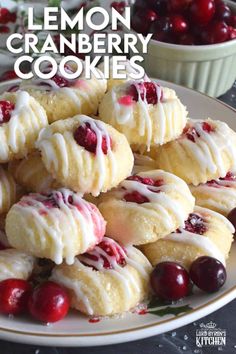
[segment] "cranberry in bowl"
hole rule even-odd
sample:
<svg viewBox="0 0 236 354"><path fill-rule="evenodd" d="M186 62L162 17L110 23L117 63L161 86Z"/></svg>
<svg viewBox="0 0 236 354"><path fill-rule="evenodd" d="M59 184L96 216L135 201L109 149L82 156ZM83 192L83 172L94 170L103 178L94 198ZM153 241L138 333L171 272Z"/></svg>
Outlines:
<svg viewBox="0 0 236 354"><path fill-rule="evenodd" d="M149 76L183 85L215 97L222 95L232 86L236 78L236 72L234 63L236 62L236 3L228 0L174 0L150 1L137 0L133 7L132 23L133 31L144 34L153 33L153 37L149 43L148 50L148 54L143 54L145 60L143 64L146 71ZM140 14L142 13L142 21L140 21ZM139 50L142 51L141 45Z"/></svg>

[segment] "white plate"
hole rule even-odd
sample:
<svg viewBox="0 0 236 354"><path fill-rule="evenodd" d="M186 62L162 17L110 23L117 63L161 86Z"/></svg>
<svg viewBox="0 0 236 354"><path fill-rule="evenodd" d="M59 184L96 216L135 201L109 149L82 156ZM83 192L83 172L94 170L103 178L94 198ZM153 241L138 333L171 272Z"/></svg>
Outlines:
<svg viewBox="0 0 236 354"><path fill-rule="evenodd" d="M87 318L73 312L64 320L53 325L45 326L32 320L19 317L14 319L6 317L0 316L0 338L7 340L42 345L67 346L90 346L112 344L135 340L155 335L172 330L197 320L202 317L220 308L232 300L236 297L236 279L235 275L236 263L236 245L233 245L231 252L230 257L227 263L227 273L228 277L225 285L218 293L212 294L206 294L199 291L188 297L178 306L189 305L192 309L188 312L175 316L171 314L162 317L148 313L144 315L133 314L129 313L120 318L114 319L104 319L97 323L90 323ZM218 101L189 89L165 82L160 83L175 89L183 102L187 105L191 118L205 118L209 116L215 119L219 119L223 120L236 130L236 111L230 107ZM0 84L0 91L6 89L6 85Z"/></svg>

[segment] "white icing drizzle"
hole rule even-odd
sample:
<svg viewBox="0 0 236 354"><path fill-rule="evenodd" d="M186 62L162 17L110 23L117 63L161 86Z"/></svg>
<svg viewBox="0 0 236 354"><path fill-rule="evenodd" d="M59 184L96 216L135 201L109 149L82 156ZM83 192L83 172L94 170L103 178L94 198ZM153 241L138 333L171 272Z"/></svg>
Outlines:
<svg viewBox="0 0 236 354"><path fill-rule="evenodd" d="M45 248L46 243L48 242L47 237L50 237L51 251L51 255L56 264L62 263L64 257L68 265L72 264L76 255L74 250L75 240L76 237L81 237L81 253L85 252L99 241L96 228L100 224L104 225L104 221L100 215L96 218L93 218L95 213L98 213L98 211L78 195L66 189L62 189L51 192L52 196L56 200L59 207L47 208L44 203L48 198L39 194L31 194L28 196L22 198L21 202L14 206L14 210L19 212L21 214L23 223L31 240L30 242L33 243L35 239L34 231L28 224L33 216L34 224L40 236L40 247ZM69 196L73 198L73 205L68 202ZM64 221L63 229L60 220L62 217ZM100 226L99 233L102 229L102 226ZM98 224L94 225L96 221Z"/></svg>
<svg viewBox="0 0 236 354"><path fill-rule="evenodd" d="M124 297L124 301L128 303L133 291L140 293L140 289L136 279L126 266L122 266L117 263L114 256L110 256L97 245L92 252L92 254L97 256L98 260L93 260L83 255L78 256L75 260L73 267L77 267L78 275L80 271L85 272L86 276L90 278L93 284L90 288L86 287L86 291L84 291L83 280L82 281L83 276L72 279L66 276L64 271L63 273L59 267L54 270L52 275L52 279L62 284L66 287L74 291L77 301L82 302L88 314L93 316L94 312L90 298L90 293L94 298L94 291L98 292L102 299L102 305L108 314L112 311L112 299L109 298L107 291L103 288L103 284L99 280L98 275L101 271L104 275L108 274L117 280L117 281L122 287L122 293ZM111 243L109 244L115 243L118 247L127 264L128 264L136 270L141 278L148 282L150 271L151 273L151 266L143 254L138 250L131 246L127 247L126 252L114 241L104 236L104 241ZM108 260L112 267L112 269L105 269L103 266L103 262L102 255ZM85 262L90 265L95 267L98 271L93 270L89 267L82 264L81 262ZM88 292L88 297L86 294Z"/></svg>
<svg viewBox="0 0 236 354"><path fill-rule="evenodd" d="M107 164L109 164L111 183L113 183L117 173L117 165L112 148L109 134L104 123L84 115L80 115L77 120L78 126L82 126L89 122L91 128L95 133L97 137L96 158L96 168L93 169L98 171L96 180L96 184L93 188L92 194L95 196L99 195L103 187L106 180ZM50 127L41 131L37 144L40 149L45 151L45 155L47 156L48 166L48 170L52 165L56 172L62 164L62 172L65 179L69 176L70 172L68 144L73 137L71 137L71 132L67 131L62 134L60 133L52 133ZM104 154L102 147L102 140L104 136L106 140L107 150L107 154ZM54 139L54 144L49 140L52 136ZM81 168L78 161L78 169ZM89 164L88 158L86 163ZM63 160L63 163L58 164ZM81 184L82 182L82 175L81 177ZM59 152L59 158L57 157Z"/></svg>
<svg viewBox="0 0 236 354"><path fill-rule="evenodd" d="M231 135L235 134L228 126L226 123L218 121L213 121L209 119L205 121L201 120L189 120L190 127L194 127L196 131L201 137L195 136L195 142L193 142L183 135L178 141L186 150L191 151L192 154L203 172L209 171L212 173L219 172L220 176L225 176L228 171L225 168L222 152L224 148L230 160L236 160L232 157L236 155L236 138ZM205 131L201 125L205 122L208 122L215 130L209 133Z"/></svg>
<svg viewBox="0 0 236 354"><path fill-rule="evenodd" d="M174 190L176 190L180 196L186 200L193 205L194 203L194 199L185 183L176 176L160 170L155 170L141 173L137 175L146 178L152 178L154 181L159 180L163 180L164 184L160 186L151 186L132 180L126 180L122 182L116 190L112 191L112 195L118 199L124 199L125 194L137 191L142 195L148 198L149 202L141 204L152 217L157 215L162 218L162 221L167 228L173 227L174 220L171 214L174 214L178 221L179 225L184 226L184 220L186 216L186 211L179 200L172 197L170 193ZM129 208L137 208L137 203L129 203ZM172 181L166 182L166 176L171 177Z"/></svg>
<svg viewBox="0 0 236 354"><path fill-rule="evenodd" d="M225 265L225 259L224 255L214 242L205 235L196 234L188 231L180 227L180 233L173 233L165 237L165 240L169 240L186 244L193 245L202 250L208 255L217 259L223 264ZM195 207L195 213L202 217L205 222L207 228L207 216L211 216L220 219L224 224L228 228L229 232L233 234L235 230L232 224L222 215L211 210L199 207Z"/></svg>
<svg viewBox="0 0 236 354"><path fill-rule="evenodd" d="M27 279L30 275L33 269L35 258L24 253L13 249L7 249L5 250L1 250L0 253L0 281L5 279L12 278L18 278Z"/></svg>

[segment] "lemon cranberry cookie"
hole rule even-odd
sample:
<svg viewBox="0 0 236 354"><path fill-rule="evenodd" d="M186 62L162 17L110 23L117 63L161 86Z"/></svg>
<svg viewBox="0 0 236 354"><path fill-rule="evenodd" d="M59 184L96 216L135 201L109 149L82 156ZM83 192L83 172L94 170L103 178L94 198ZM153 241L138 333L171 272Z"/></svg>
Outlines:
<svg viewBox="0 0 236 354"><path fill-rule="evenodd" d="M158 239L167 235L181 226L184 226L184 222L193 210L194 206L194 199L186 183L176 176L160 170L152 170L154 171L143 172L130 177L124 181L115 189L100 197L98 206L107 223L106 234L124 245L130 244L137 245L153 242Z"/></svg>
<svg viewBox="0 0 236 354"><path fill-rule="evenodd" d="M163 144L176 138L181 134L187 121L187 111L178 98L173 90L166 88L160 87L157 83L149 81L143 82L137 82L133 81L115 87L105 95L99 107L99 115L100 119L107 123L111 124L115 128L125 135L131 145L136 144L135 149L145 149L149 150L151 145L159 144Z"/></svg>
<svg viewBox="0 0 236 354"><path fill-rule="evenodd" d="M44 110L37 101L26 92L20 91L14 93L5 93L0 96L0 163L4 163L14 159L22 158L34 149L34 144L38 136L40 130L48 124L47 116Z"/></svg>
<svg viewBox="0 0 236 354"><path fill-rule="evenodd" d="M89 115L97 113L99 103L106 91L107 86L107 82L104 78L103 74L97 69L95 69L99 78L97 78L94 73L90 79L85 79L85 69L82 73L79 78L69 80L64 77L59 70L55 76L51 79L45 80L38 78L33 78L32 80L23 82L20 87L30 93L44 108L47 114L49 122L51 123L57 120L64 119L79 114L87 114ZM72 75L76 68L71 64L66 64L65 71ZM44 71L47 72L51 70L50 67L46 67Z"/></svg>
<svg viewBox="0 0 236 354"><path fill-rule="evenodd" d="M186 268L189 268L194 260L201 256L210 256L219 260L224 264L228 256L233 239L234 228L230 222L225 217L220 214L208 209L199 207L195 207L194 212L189 215L184 227L178 229L173 233L153 243L148 244L141 247L144 253L153 265L157 264L164 261L171 261L178 262Z"/></svg>
<svg viewBox="0 0 236 354"><path fill-rule="evenodd" d="M190 186L191 192L195 196L197 205L213 210L222 214L226 217L236 206L236 176L233 172L228 172L225 177L214 180L209 181L204 184L201 184L197 186Z"/></svg>
<svg viewBox="0 0 236 354"><path fill-rule="evenodd" d="M10 245L17 249L25 251L37 257L50 259L58 264L62 263L63 259L69 264L73 264L74 258L77 254L83 253L92 248L101 241L105 233L105 222L96 206L83 200L79 195L66 189L53 191L49 194L30 194L24 197L10 209L6 219L6 233Z"/></svg>
<svg viewBox="0 0 236 354"><path fill-rule="evenodd" d="M8 168L12 174L16 182L23 187L29 192L35 192L39 193L48 191L54 189L60 188L61 186L50 174L46 169L43 163L39 152L38 151L29 155L25 158L20 160L15 160L9 163Z"/></svg>
<svg viewBox="0 0 236 354"><path fill-rule="evenodd" d="M37 145L42 154L42 159L47 169L57 180L62 185L84 194L85 193L90 193L96 196L101 192L105 192L113 187L117 186L120 182L130 175L133 167L133 154L125 136L120 133L110 126L102 122L83 115L79 115L72 118L55 122L41 132Z"/></svg>
<svg viewBox="0 0 236 354"><path fill-rule="evenodd" d="M88 315L102 316L122 313L131 309L148 297L149 293L149 278L152 268L146 257L137 249L131 246L124 248L111 239L104 237L103 241L92 250L76 258L74 264L70 266L63 264L54 268L51 279L64 286L68 291L70 295L72 307Z"/></svg>
<svg viewBox="0 0 236 354"><path fill-rule="evenodd" d="M148 156L135 153L134 154L134 165L133 169L132 174L137 174L140 172L148 171L153 170L157 168L157 164L155 160L154 160Z"/></svg>
<svg viewBox="0 0 236 354"><path fill-rule="evenodd" d="M235 170L236 158L236 133L224 122L209 119L205 120L189 120L182 135L177 139L157 148L152 149L150 156L155 159L159 167L178 176L183 179L189 184L197 185L215 179L225 176L229 170Z"/></svg>
<svg viewBox="0 0 236 354"><path fill-rule="evenodd" d="M32 273L35 263L35 258L23 252L18 251L14 249L6 249L4 250L0 250L0 281L10 278L28 279Z"/></svg>

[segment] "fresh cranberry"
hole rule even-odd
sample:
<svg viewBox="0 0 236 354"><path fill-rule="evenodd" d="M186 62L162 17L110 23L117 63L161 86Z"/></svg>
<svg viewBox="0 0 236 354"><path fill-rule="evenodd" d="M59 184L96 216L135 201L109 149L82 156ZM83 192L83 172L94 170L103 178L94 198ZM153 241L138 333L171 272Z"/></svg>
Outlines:
<svg viewBox="0 0 236 354"><path fill-rule="evenodd" d="M86 253L82 255L83 259L82 262L84 265L91 266L88 260L86 263L86 258L96 262L97 261L99 261L98 255L99 251L100 248L103 252L100 256L103 262L102 266L106 269L113 269L114 267L114 263L115 263L123 267L127 264L126 261L126 254L125 249L118 244L118 243L113 240L109 239L105 239L97 245L95 249L91 251ZM92 266L95 270L98 270L94 264L94 262ZM105 253L107 255L104 255L104 251Z"/></svg>
<svg viewBox="0 0 236 354"><path fill-rule="evenodd" d="M232 13L230 9L226 4L223 3L218 6L216 6L215 18L218 20L228 22L230 18Z"/></svg>
<svg viewBox="0 0 236 354"><path fill-rule="evenodd" d="M139 11L133 16L132 23L132 27L136 32L141 33L145 35L147 34L149 30L152 23L157 20L158 16L157 15L154 11L148 9L144 9Z"/></svg>
<svg viewBox="0 0 236 354"><path fill-rule="evenodd" d="M207 230L206 224L205 224L203 219L200 215L193 213L191 213L188 218L185 222L185 226L184 229L189 232L201 235L203 235ZM177 232L181 232L181 229L180 231L178 230Z"/></svg>
<svg viewBox="0 0 236 354"><path fill-rule="evenodd" d="M217 291L223 286L226 280L226 271L224 265L218 260L212 257L207 256L203 256L196 259L192 264L190 268L190 275L191 279L197 287L204 291L209 293Z"/></svg>
<svg viewBox="0 0 236 354"><path fill-rule="evenodd" d="M144 196L137 191L133 191L133 192L125 194L124 197L124 198L126 202L130 202L139 204L148 203L149 201L149 199L145 196Z"/></svg>
<svg viewBox="0 0 236 354"><path fill-rule="evenodd" d="M146 100L148 104L152 104L154 105L158 103L158 94L157 89L158 91L157 85L152 82L146 82L142 83L132 84L129 88L127 93L131 96L133 100L137 102L139 99L139 94L143 101ZM160 87L161 92L160 95L160 100L162 100L163 93Z"/></svg>
<svg viewBox="0 0 236 354"><path fill-rule="evenodd" d="M190 5L189 12L189 16L191 21L197 25L206 25L210 22L214 15L215 11L215 4L213 0L194 0Z"/></svg>
<svg viewBox="0 0 236 354"><path fill-rule="evenodd" d="M55 75L52 79L56 84L58 86L61 88L64 87L68 87L69 85L69 81L63 77L59 76L60 75Z"/></svg>
<svg viewBox="0 0 236 354"><path fill-rule="evenodd" d="M173 33L179 35L177 34L182 34L187 32L189 27L187 20L181 15L171 15L170 18L170 23L171 29Z"/></svg>
<svg viewBox="0 0 236 354"><path fill-rule="evenodd" d="M236 28L234 28L230 26L228 27L229 31L229 39L231 40L236 39Z"/></svg>
<svg viewBox="0 0 236 354"><path fill-rule="evenodd" d="M228 40L229 38L229 28L225 22L221 21L216 21L212 23L208 30L207 35L207 43L210 44L214 44L224 42Z"/></svg>
<svg viewBox="0 0 236 354"><path fill-rule="evenodd" d="M126 5L125 1L120 1L122 2L112 2L110 6L115 9L115 10L121 14L123 14L123 13L125 9Z"/></svg>
<svg viewBox="0 0 236 354"><path fill-rule="evenodd" d="M186 10L186 9L191 1L187 0L169 0L168 3L168 8L170 13L181 13Z"/></svg>
<svg viewBox="0 0 236 354"><path fill-rule="evenodd" d="M46 323L50 323L58 321L62 319L67 315L69 308L69 299L68 295L66 291L63 287L58 284L51 281L48 281L35 288L30 297L28 305L31 315L38 320Z"/></svg>
<svg viewBox="0 0 236 354"><path fill-rule="evenodd" d="M27 308L27 304L31 289L30 283L22 279L15 279L7 279L0 282L0 312L6 314L10 314L15 315L24 312Z"/></svg>
<svg viewBox="0 0 236 354"><path fill-rule="evenodd" d="M147 6L148 4L142 0L136 0L134 4L133 9L134 14L137 14L135 13L141 10L147 9Z"/></svg>
<svg viewBox="0 0 236 354"><path fill-rule="evenodd" d="M6 123L10 120L13 109L14 111L15 105L9 101L0 101L0 125L4 123Z"/></svg>
<svg viewBox="0 0 236 354"><path fill-rule="evenodd" d="M188 33L181 35L179 38L179 44L184 45L193 45L195 44L195 40L194 36L190 33Z"/></svg>
<svg viewBox="0 0 236 354"><path fill-rule="evenodd" d="M176 301L183 298L188 295L189 290L190 282L189 276L186 270L180 265L178 263L165 261L167 262L158 263L151 274L150 283L151 281L151 286L154 292L159 298L170 301Z"/></svg>
<svg viewBox="0 0 236 354"><path fill-rule="evenodd" d="M161 18L153 23L150 29L153 34L153 38L156 39L157 36L160 35L167 35L171 33L171 24L170 17L161 17Z"/></svg>
<svg viewBox="0 0 236 354"><path fill-rule="evenodd" d="M7 26L0 26L0 33L9 33L10 32L10 28Z"/></svg>
<svg viewBox="0 0 236 354"><path fill-rule="evenodd" d="M236 15L232 14L229 19L228 18L227 24L233 27L234 28L236 28Z"/></svg>
<svg viewBox="0 0 236 354"><path fill-rule="evenodd" d="M95 132L91 127L89 123L85 123L85 125L81 125L75 130L74 134L74 138L78 144L86 149L86 150L95 154L97 149L97 136ZM102 139L102 147L101 145L102 150L105 155L108 153L108 147L107 140L105 136L103 136ZM112 144L111 139L110 137L110 145Z"/></svg>
<svg viewBox="0 0 236 354"><path fill-rule="evenodd" d="M6 24L10 21L11 15L8 9L6 8L1 7L0 10L0 24Z"/></svg>
<svg viewBox="0 0 236 354"><path fill-rule="evenodd" d="M9 21L13 23L15 23L17 18L17 13L16 12L12 13L10 11L9 17Z"/></svg>
<svg viewBox="0 0 236 354"><path fill-rule="evenodd" d="M230 222L231 222L235 229L236 230L236 208L233 208L230 212L227 217ZM235 230L235 235L236 233L236 232Z"/></svg>
<svg viewBox="0 0 236 354"><path fill-rule="evenodd" d="M17 78L17 76L14 70L10 70L5 72L4 72L1 77L0 80L1 81L11 80Z"/></svg>
<svg viewBox="0 0 236 354"><path fill-rule="evenodd" d="M148 5L155 11L162 16L167 14L168 6L168 1L164 0L147 0Z"/></svg>

